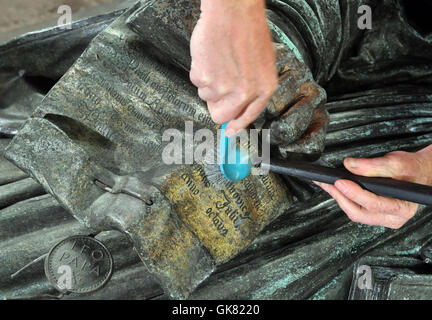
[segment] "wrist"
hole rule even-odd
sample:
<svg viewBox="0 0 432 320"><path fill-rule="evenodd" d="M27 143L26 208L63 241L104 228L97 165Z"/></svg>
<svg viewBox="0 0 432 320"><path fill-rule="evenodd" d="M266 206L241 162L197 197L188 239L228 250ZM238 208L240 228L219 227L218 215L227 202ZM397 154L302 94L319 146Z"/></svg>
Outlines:
<svg viewBox="0 0 432 320"><path fill-rule="evenodd" d="M201 0L201 11L204 12L211 11L219 9L231 9L240 8L245 9L260 8L265 9L265 0Z"/></svg>

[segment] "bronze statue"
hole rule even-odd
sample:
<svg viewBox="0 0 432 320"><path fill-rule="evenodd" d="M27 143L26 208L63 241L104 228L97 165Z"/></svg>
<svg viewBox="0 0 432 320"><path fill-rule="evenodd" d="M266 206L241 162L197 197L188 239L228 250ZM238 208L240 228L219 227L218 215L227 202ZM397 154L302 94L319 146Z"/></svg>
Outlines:
<svg viewBox="0 0 432 320"><path fill-rule="evenodd" d="M160 155L164 145L161 137L165 128L184 130L184 121L193 121L195 128L217 128L186 76L189 67L188 40L198 13L197 1L143 1L130 8L101 32L74 35L69 41L72 48L97 34L80 56L70 54L53 70L46 72L49 62L32 65L26 53L14 54L29 42L16 40L0 48L0 74L5 88L12 83L12 90L26 90L29 102L5 101L4 113L20 110L19 117L4 117L3 133L10 136L19 132L6 149L6 156L36 180L90 232L120 230L131 240L140 258L160 282L167 295L174 298L315 298L336 297L350 286L353 264L370 249L377 248L378 257L387 257L386 244L392 242L402 248L412 244L412 260L425 260L431 211L424 207L407 226L398 231L358 225L347 221L335 203L311 184L292 178L253 176L240 183L217 188L207 179L203 164L172 166L161 164ZM346 156L375 156L394 150L416 150L432 142L430 80L431 40L413 29L401 14L398 1L368 2L377 12L376 28L369 32L359 30L354 22L360 2L323 1L297 6L289 1L268 1L268 18L278 52L278 70L282 80L270 104L255 124L257 128L271 127L273 151L282 158L292 152L312 154L322 153L319 163L338 167ZM26 80L34 76L50 78L57 82L40 103L40 98L46 92L35 92ZM25 112L17 107L20 103L37 107L21 129ZM370 265L385 266L384 258L376 260L370 258ZM380 34L392 34L388 43L381 43ZM402 37L398 28L391 29L388 25L401 27L405 32ZM358 292L352 289L351 297L358 297ZM88 26L93 29L96 23L89 20ZM400 125L397 135L391 128ZM289 94L299 89L299 97ZM67 72L68 63L77 59Z"/></svg>

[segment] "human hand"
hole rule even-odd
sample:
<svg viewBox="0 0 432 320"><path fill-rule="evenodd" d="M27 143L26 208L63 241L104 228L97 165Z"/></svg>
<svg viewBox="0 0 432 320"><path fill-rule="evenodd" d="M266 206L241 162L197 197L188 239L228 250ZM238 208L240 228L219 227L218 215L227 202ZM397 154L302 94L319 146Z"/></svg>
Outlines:
<svg viewBox="0 0 432 320"><path fill-rule="evenodd" d="M257 118L264 109L277 86L278 81L275 62L275 54L269 29L267 25L264 0L201 0L201 16L192 34L191 41L191 50L192 62L190 74L190 78L193 84L198 87L198 95L206 102L213 121L219 124L229 122L225 134L230 136L245 128Z"/></svg>
<svg viewBox="0 0 432 320"><path fill-rule="evenodd" d="M399 229L410 219L414 216L418 208L418 204L405 201L378 196L362 188L354 182L347 180L337 180L334 186L326 184L315 182L335 199L341 208L352 221L364 224L371 225L382 226L394 229ZM430 146L415 153L411 153L399 151L389 153L383 157L371 159L360 159L346 158L343 165L350 171L355 174L371 177L384 177L416 183L428 185L432 185L432 144Z"/></svg>

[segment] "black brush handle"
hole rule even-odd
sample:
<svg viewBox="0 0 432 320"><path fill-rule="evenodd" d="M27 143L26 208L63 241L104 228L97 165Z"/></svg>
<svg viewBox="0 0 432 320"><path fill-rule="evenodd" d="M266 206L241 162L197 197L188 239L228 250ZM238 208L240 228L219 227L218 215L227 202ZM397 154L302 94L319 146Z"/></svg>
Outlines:
<svg viewBox="0 0 432 320"><path fill-rule="evenodd" d="M365 189L379 195L425 205L432 206L432 187L430 186L402 181L386 178L366 177L353 174L346 170L326 167L310 163L297 161L271 161L271 163L262 163L261 167L266 170L276 173L306 179L312 180L329 184L333 184L338 180L343 179L352 181L358 184Z"/></svg>

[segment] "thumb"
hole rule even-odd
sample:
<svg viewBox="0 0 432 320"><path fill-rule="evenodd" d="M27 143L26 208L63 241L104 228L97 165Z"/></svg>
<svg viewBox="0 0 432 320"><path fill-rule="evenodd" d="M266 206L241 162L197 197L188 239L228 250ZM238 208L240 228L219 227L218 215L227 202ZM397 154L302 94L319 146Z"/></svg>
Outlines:
<svg viewBox="0 0 432 320"><path fill-rule="evenodd" d="M344 161L344 166L351 172L355 174L370 177L385 177L389 178L393 177L397 174L394 167L387 157L381 157L369 159L365 158L355 159L357 158L346 158Z"/></svg>

